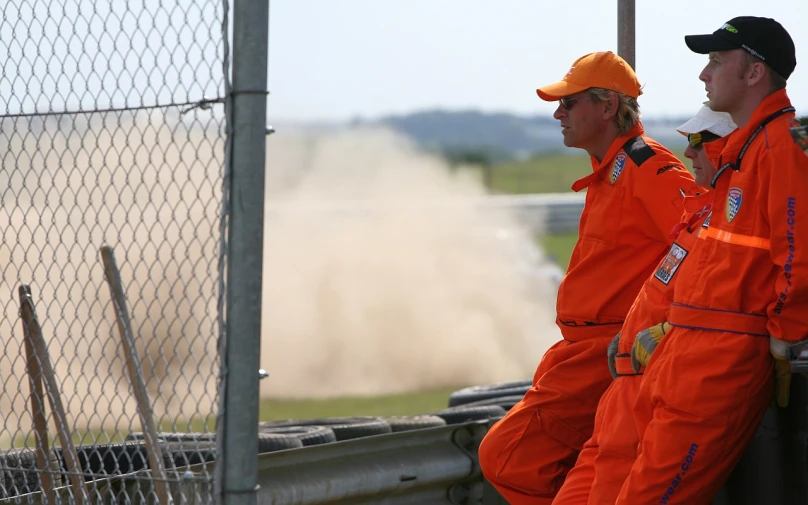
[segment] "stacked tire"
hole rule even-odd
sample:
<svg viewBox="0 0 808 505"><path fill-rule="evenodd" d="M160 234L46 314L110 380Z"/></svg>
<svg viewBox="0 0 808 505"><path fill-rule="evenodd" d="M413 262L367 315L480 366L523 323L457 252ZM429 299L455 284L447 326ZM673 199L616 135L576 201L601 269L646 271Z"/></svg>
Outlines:
<svg viewBox="0 0 808 505"><path fill-rule="evenodd" d="M470 406L498 406L507 411L522 399L525 394L532 386L532 382L529 378L524 380L503 382L469 387L458 390L454 392L450 395L448 405L449 407Z"/></svg>

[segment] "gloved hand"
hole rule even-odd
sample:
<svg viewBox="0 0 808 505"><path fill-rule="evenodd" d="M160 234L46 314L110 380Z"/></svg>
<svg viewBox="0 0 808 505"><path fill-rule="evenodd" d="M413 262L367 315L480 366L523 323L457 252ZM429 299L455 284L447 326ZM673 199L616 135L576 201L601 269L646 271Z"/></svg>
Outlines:
<svg viewBox="0 0 808 505"><path fill-rule="evenodd" d="M672 327L669 323L664 322L641 331L637 335L631 351L631 357L632 367L635 373L639 373L642 367L647 366L651 356L655 350L657 346Z"/></svg>
<svg viewBox="0 0 808 505"><path fill-rule="evenodd" d="M774 359L775 385L775 398L776 404L780 407L788 407L789 399L791 380L791 366L787 354L788 343L770 336L770 351Z"/></svg>
<svg viewBox="0 0 808 505"><path fill-rule="evenodd" d="M607 355L608 365L611 375L615 380L618 376L615 363L616 356L618 352L618 348L621 332L618 332L614 338L610 343L607 348Z"/></svg>

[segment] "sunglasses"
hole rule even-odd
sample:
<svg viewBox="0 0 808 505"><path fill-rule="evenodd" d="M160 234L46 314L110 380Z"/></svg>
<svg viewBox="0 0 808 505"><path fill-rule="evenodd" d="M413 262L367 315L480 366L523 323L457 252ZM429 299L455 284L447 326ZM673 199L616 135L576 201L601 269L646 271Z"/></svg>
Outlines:
<svg viewBox="0 0 808 505"><path fill-rule="evenodd" d="M717 140L722 137L705 130L697 133L688 134L687 138L690 146L697 151L702 149L704 143L708 143Z"/></svg>
<svg viewBox="0 0 808 505"><path fill-rule="evenodd" d="M580 98L581 97L573 98L566 97L559 99L559 102L562 107L567 110L571 110L573 106Z"/></svg>

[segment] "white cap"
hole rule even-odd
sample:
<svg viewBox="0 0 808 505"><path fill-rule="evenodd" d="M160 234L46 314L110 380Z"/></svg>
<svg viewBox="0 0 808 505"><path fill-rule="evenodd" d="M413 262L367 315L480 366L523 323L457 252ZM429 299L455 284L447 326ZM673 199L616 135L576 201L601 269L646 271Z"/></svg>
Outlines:
<svg viewBox="0 0 808 505"><path fill-rule="evenodd" d="M704 105L695 116L677 128L677 131L684 135L696 133L706 130L721 137L726 136L738 127L732 120L730 115L725 112L716 112L711 110L708 106Z"/></svg>

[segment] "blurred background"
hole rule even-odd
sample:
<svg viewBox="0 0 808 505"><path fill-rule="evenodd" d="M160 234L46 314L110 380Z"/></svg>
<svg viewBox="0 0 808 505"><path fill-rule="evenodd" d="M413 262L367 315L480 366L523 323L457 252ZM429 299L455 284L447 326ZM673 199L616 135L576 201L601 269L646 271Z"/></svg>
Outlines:
<svg viewBox="0 0 808 505"><path fill-rule="evenodd" d="M575 59L592 51L617 50L617 2L586 0L573 4L514 0L494 3L480 0L377 2L366 0L275 0L270 11L268 123L277 130L267 141L267 168L262 347L261 363L271 376L262 383L262 418L417 413L443 407L449 391L469 385L531 377L544 351L561 337L554 323L555 295L573 246L584 195L571 193L570 184L592 170L584 152L565 148L553 112L557 104L539 101L534 88L561 79ZM689 0L639 3L636 8L636 70L645 90L640 102L646 132L682 157L685 141L674 129L697 111L706 97L698 76L708 58L689 52L682 40L687 33L711 33L735 15L757 15L777 18L795 38L798 63L808 40L795 21L808 15L806 3L792 0L763 5L747 0L707 3ZM799 113L805 109L808 74L799 63L787 89Z"/></svg>
<svg viewBox="0 0 808 505"><path fill-rule="evenodd" d="M591 170L586 154L564 147L552 104L537 99L535 88L560 79L579 56L602 49L617 52L618 2L586 0L567 6L532 0L481 1L274 0L270 2L267 123L276 131L267 138L261 365L270 375L261 381L262 419L297 417L430 412L445 405L448 392L471 385L529 378L546 349L561 338L555 323L555 296L574 244L584 195L571 192L571 183ZM0 262L0 334L8 336L6 393L0 399L7 411L22 412L26 391L15 290L18 283L31 283L42 300L45 330L62 354L55 362L72 413L91 412L81 425L114 424L113 412L132 412L115 328L96 251L105 240L118 245L141 349L147 384L157 412L169 419L190 408L194 419L214 410L222 173L225 155L225 116L221 103L223 71L222 2L140 0L118 12L110 5L76 0L48 7L20 0L9 3L0 31L0 42L7 55L0 78L0 146L3 153ZM684 34L712 32L733 16L753 14L779 19L796 40L798 66L787 87L800 116L805 116L808 76L801 57L808 38L794 20L807 19L808 5L799 0L760 5L744 0L732 4L661 0L636 5L636 70L645 90L639 101L647 133L681 156L686 141L674 129L699 109L706 96L698 75L708 59L685 48Z"/></svg>
<svg viewBox="0 0 808 505"><path fill-rule="evenodd" d="M425 425L390 416L432 413L494 392L503 396L478 412L483 420L496 417L520 398L544 352L562 337L554 322L557 290L569 262L585 195L571 192L571 184L592 170L585 153L564 148L552 104L537 99L535 88L560 79L579 56L598 50L618 51L618 1L586 0L567 5L531 0L407 0L279 0L255 4L217 0L135 0L123 2L9 0L0 21L0 232L0 324L3 388L0 397L0 498L42 490L51 504L55 485L89 476L96 487L108 473L136 474L146 467L144 432L161 431L174 441L166 465L176 470L194 458L224 457L222 491L248 500L239 490L255 488L248 467L233 466L251 443L242 433L256 399L247 389L260 366L260 421L376 415L374 434ZM685 49L684 34L712 32L737 14L774 16L794 35L798 62L808 41L796 22L808 16L805 0L771 2L630 1L636 5L636 69L645 90L640 101L646 133L681 154L686 142L674 129L699 109L706 96L698 75L708 59ZM250 202L240 177L259 188L244 165L264 118L231 136L265 90L228 77L264 72L262 40L265 6L270 7L265 195ZM464 500L483 484L467 482L469 449L484 427L442 444L455 457L409 489L421 497L433 483L438 494ZM206 469L191 486L187 472L150 476L156 492L167 482L203 493L214 478ZM302 436L279 439L272 423L260 424L259 452L302 446ZM807 74L799 63L787 87L800 116L805 116ZM262 291L260 353L254 325L239 324L239 315ZM234 234L263 211L263 238ZM376 486L362 472L327 492ZM397 497L404 478L397 455L387 471ZM113 286L114 269L99 253L114 250L122 286ZM440 425L467 421L468 411L437 417ZM255 29L233 33L234 19L255 21ZM289 484L296 501L298 479L277 478L273 468L272 483ZM314 472L315 489L336 480ZM462 389L519 380L519 386ZM92 456L114 447L115 460ZM442 488L451 472L462 481ZM254 269L256 254L263 254L262 270ZM144 496L139 482L128 496ZM345 462L337 455L334 467L342 473ZM117 484L105 490L119 500ZM223 427L224 438L209 435Z"/></svg>

